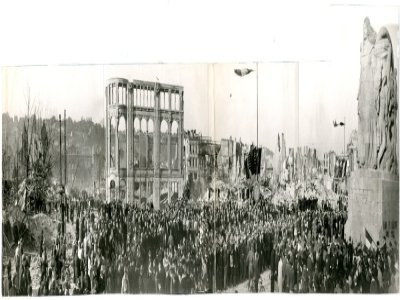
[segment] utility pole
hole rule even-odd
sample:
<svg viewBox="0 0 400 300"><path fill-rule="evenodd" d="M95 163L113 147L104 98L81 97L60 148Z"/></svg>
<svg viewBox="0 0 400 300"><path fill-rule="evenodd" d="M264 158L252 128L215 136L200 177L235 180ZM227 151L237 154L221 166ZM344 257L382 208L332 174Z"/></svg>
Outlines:
<svg viewBox="0 0 400 300"><path fill-rule="evenodd" d="M256 101L257 99L257 150L258 148L258 61L256 64L256 82L257 96ZM257 174L257 178L258 180L258 176Z"/></svg>
<svg viewBox="0 0 400 300"><path fill-rule="evenodd" d="M61 114L59 114L59 143L60 143L59 147L60 159L59 158L60 164L60 185L62 185L62 136L61 129L62 131L61 118Z"/></svg>
<svg viewBox="0 0 400 300"><path fill-rule="evenodd" d="M256 121L257 127L256 132L256 148L258 149L258 106L258 87L259 83L258 76L259 75L258 72L259 63L257 62L255 62L256 66L256 110L257 108L256 117ZM241 77L245 76L249 74L255 70L246 68L244 69L235 69L234 72L237 75ZM256 177L257 183L258 181L258 174L257 172ZM252 181L254 181L254 177L253 176Z"/></svg>
<svg viewBox="0 0 400 300"><path fill-rule="evenodd" d="M67 181L67 152L66 135L66 110L64 110L64 184L66 189Z"/></svg>
<svg viewBox="0 0 400 300"><path fill-rule="evenodd" d="M258 74L259 76L258 71L258 61L256 64L256 88L257 92L256 90L257 100L256 98L257 102L257 139L256 137L257 141L257 154L259 153L258 150L258 125L259 127L258 122L258 113L259 115L258 108ZM258 183L259 176L258 172L256 174L256 180ZM258 163L258 158L257 160L257 165ZM258 169L256 170L258 171Z"/></svg>
<svg viewBox="0 0 400 300"><path fill-rule="evenodd" d="M214 251L213 260L214 260L213 265L214 272L213 281L213 292L216 293L216 230L215 211L215 204L217 195L217 191L215 185L214 187L214 192L213 211L213 253ZM215 153L215 157L214 164L215 164L214 171L216 174L217 157L217 153ZM216 176L213 177L216 179Z"/></svg>
<svg viewBox="0 0 400 300"><path fill-rule="evenodd" d="M61 229L62 235L63 237L65 232L64 217L64 209L63 196L64 198L63 190L62 171L62 125L61 114L59 114L59 127L60 151L60 192L59 190L60 195L60 199L59 208L61 212Z"/></svg>

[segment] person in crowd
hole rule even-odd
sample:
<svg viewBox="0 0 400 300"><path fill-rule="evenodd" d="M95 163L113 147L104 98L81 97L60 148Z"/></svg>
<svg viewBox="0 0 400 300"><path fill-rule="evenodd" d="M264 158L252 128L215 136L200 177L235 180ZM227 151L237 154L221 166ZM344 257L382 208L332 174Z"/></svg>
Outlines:
<svg viewBox="0 0 400 300"><path fill-rule="evenodd" d="M124 274L122 278L121 289L121 294L126 294L128 293L130 289L129 290L129 285L128 272L126 266L124 269Z"/></svg>

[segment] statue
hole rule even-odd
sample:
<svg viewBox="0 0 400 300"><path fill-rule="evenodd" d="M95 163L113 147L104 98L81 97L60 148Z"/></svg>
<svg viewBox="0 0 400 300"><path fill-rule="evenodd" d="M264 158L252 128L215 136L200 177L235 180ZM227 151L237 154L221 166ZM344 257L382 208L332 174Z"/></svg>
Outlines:
<svg viewBox="0 0 400 300"><path fill-rule="evenodd" d="M359 157L358 162L360 168L380 169L392 173L397 174L397 159L398 155L397 134L397 70L394 68L392 42L388 31L385 27L381 28L378 35L371 26L368 17L364 21L364 35L363 42L361 46L361 64L360 81L358 97L358 113L359 117L358 132L358 151Z"/></svg>
<svg viewBox="0 0 400 300"><path fill-rule="evenodd" d="M394 83L397 79L395 74L396 70L393 65L393 52L391 39L389 33L386 28L382 28L379 32L375 48L376 66L374 83L377 112L377 130L376 134L377 144L377 168L393 173L397 173L397 159L396 151L397 137L392 133L397 132L395 127L397 112L397 92L393 90L398 83Z"/></svg>
<svg viewBox="0 0 400 300"><path fill-rule="evenodd" d="M374 101L373 81L374 79L373 75L374 55L373 53L376 40L376 33L370 24L369 18L364 19L363 41L361 45L361 54L360 61L361 65L360 78L358 97L358 114L359 118L358 127L358 154L360 167L376 167L376 163L374 160L374 154L376 147L374 139L376 112Z"/></svg>

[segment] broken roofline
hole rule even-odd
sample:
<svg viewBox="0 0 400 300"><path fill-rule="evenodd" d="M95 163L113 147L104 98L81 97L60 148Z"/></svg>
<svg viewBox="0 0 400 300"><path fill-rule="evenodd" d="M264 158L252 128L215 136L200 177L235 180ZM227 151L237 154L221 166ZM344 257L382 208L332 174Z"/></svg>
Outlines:
<svg viewBox="0 0 400 300"><path fill-rule="evenodd" d="M183 86L164 83L161 83L157 81L146 81L142 80L134 79L130 81L128 79L122 78L111 78L107 80L107 85L111 83L115 83L117 82L123 84L131 84L135 86L138 86L145 87L153 89L155 84L159 84L159 89L163 91L174 90L179 92L184 90Z"/></svg>

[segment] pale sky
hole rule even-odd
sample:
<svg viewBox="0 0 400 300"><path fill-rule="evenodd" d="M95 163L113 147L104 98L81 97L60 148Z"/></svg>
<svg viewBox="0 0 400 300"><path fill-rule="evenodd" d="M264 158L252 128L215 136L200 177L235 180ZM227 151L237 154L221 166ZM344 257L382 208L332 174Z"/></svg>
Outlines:
<svg viewBox="0 0 400 300"><path fill-rule="evenodd" d="M307 145L316 147L320 153L332 150L339 152L343 150L343 128L333 128L332 122L346 120L346 141L352 130L357 128L357 97L359 73L359 51L364 17L369 16L373 27L377 32L381 26L386 25L392 36L393 48L397 50L398 12L397 8L324 6L318 14L293 10L287 11L283 9L279 13L288 13L282 21L269 11L264 13L272 18L260 22L266 27L251 30L260 24L249 17L244 28L235 26L229 31L243 38L234 41L229 33L226 42L229 52L214 47L215 52L224 54L216 59L211 55L211 62L226 62L222 64L188 64L187 61L196 61L194 54L182 56L185 64L156 64L57 66L6 67L2 71L2 111L21 116L25 113L25 94L29 85L32 97L38 100L43 116L57 115L66 109L68 115L75 119L91 117L97 123L104 118L104 89L106 80L111 77L156 81L157 76L161 82L182 85L185 91L185 129L195 129L216 139L234 137L248 143L256 142L256 71L244 77L237 77L232 70L242 67L257 68L253 61L260 60L258 76L259 122L259 143L275 151L278 132L284 132L287 146ZM178 53L187 53L190 46L175 39L177 35L166 36L161 26L158 52L168 51L172 44ZM204 60L202 53L212 53L213 46L206 43L204 49L197 49L200 60ZM219 45L224 42L224 30L215 28L219 38L212 40ZM139 42L138 47L150 50L158 62L154 47ZM123 48L125 40L114 39L113 45ZM241 56L237 50L247 49L251 56ZM255 16L261 19L263 12L255 10ZM226 63L227 61L249 61L249 63ZM226 16L228 24L236 19L231 16ZM264 39L267 43L258 47L259 41ZM212 20L219 16L216 12L210 16ZM182 21L189 21L188 16L182 16ZM278 24L275 28L270 19ZM213 123L210 113L215 115ZM212 108L212 94L215 101ZM174 26L177 31L181 28ZM197 16L199 20L205 19Z"/></svg>

